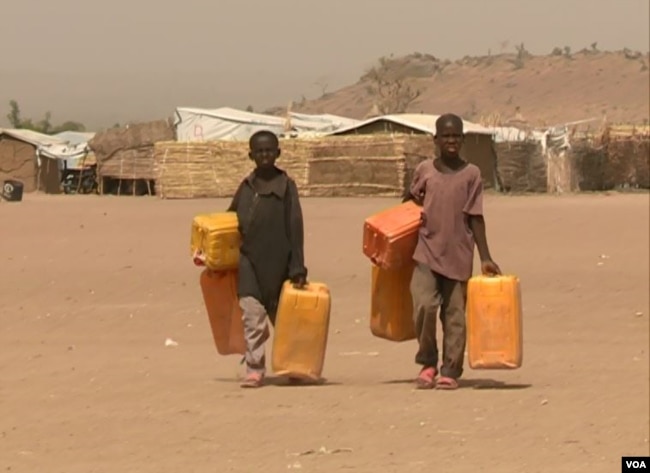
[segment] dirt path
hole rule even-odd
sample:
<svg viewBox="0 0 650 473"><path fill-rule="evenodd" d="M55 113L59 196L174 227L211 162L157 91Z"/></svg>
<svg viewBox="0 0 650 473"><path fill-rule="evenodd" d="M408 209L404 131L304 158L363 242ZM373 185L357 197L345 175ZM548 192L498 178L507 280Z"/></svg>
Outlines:
<svg viewBox="0 0 650 473"><path fill-rule="evenodd" d="M649 392L648 199L647 195L491 197L486 202L489 236L494 256L503 269L521 276L525 308L525 351L523 368L513 372L466 371L465 388L455 392L415 392L409 382L416 373L413 342L395 344L372 338L368 329L369 265L359 249L363 217L396 201L381 199L306 199L307 257L312 278L329 283L334 299L330 341L325 369L329 385L318 387L271 386L257 391L241 391L236 381L242 371L237 358L219 358L212 343L198 287L198 271L189 263L189 226L194 213L224 208L226 201L160 201L156 199L28 196L21 204L0 203L0 295L0 471L49 473L134 472L337 472L583 472L618 472L622 454L649 454ZM180 344L173 349L163 346L168 336Z"/></svg>

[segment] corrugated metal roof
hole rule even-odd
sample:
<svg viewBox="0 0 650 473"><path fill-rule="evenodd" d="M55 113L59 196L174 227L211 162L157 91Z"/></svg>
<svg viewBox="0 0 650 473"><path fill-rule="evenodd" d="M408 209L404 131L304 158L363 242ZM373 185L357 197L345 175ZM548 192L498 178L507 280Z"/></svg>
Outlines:
<svg viewBox="0 0 650 473"><path fill-rule="evenodd" d="M353 125L342 128L332 133L334 135L351 131L379 121L387 121L420 131L424 133L435 134L435 123L440 115L418 114L392 114L372 118L359 122ZM492 135L492 131L484 126L471 122L463 120L464 132L471 134L479 134Z"/></svg>

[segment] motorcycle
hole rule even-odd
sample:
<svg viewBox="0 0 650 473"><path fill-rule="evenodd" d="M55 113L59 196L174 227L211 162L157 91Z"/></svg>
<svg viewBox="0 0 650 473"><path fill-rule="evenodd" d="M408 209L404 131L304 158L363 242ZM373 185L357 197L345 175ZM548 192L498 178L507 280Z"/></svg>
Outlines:
<svg viewBox="0 0 650 473"><path fill-rule="evenodd" d="M83 194L98 193L98 185L96 175L96 166L92 165L78 169L65 168L61 184L65 194L73 194L78 193Z"/></svg>

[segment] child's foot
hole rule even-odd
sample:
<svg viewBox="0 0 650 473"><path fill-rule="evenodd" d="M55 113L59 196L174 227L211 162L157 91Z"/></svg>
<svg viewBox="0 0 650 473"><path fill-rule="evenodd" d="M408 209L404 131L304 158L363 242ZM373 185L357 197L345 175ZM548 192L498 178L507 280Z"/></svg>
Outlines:
<svg viewBox="0 0 650 473"><path fill-rule="evenodd" d="M448 377L441 376L438 380L436 384L436 389L443 390L453 390L458 389L458 383L455 379Z"/></svg>
<svg viewBox="0 0 650 473"><path fill-rule="evenodd" d="M262 386L264 378L262 374L258 373L249 373L241 384L240 386L243 388L258 388Z"/></svg>
<svg viewBox="0 0 650 473"><path fill-rule="evenodd" d="M420 372L416 380L416 385L417 389L432 389L436 386L435 377L437 373L435 368L431 367L424 367Z"/></svg>

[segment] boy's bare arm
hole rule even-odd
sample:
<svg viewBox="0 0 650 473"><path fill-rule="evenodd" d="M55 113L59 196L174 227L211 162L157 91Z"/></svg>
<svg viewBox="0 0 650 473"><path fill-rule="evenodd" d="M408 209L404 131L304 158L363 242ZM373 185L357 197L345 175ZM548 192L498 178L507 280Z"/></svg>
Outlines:
<svg viewBox="0 0 650 473"><path fill-rule="evenodd" d="M482 272L485 274L500 274L501 272L497 264L492 259L487 242L486 231L486 226L484 217L481 215L469 215L469 226L475 240L482 266Z"/></svg>

